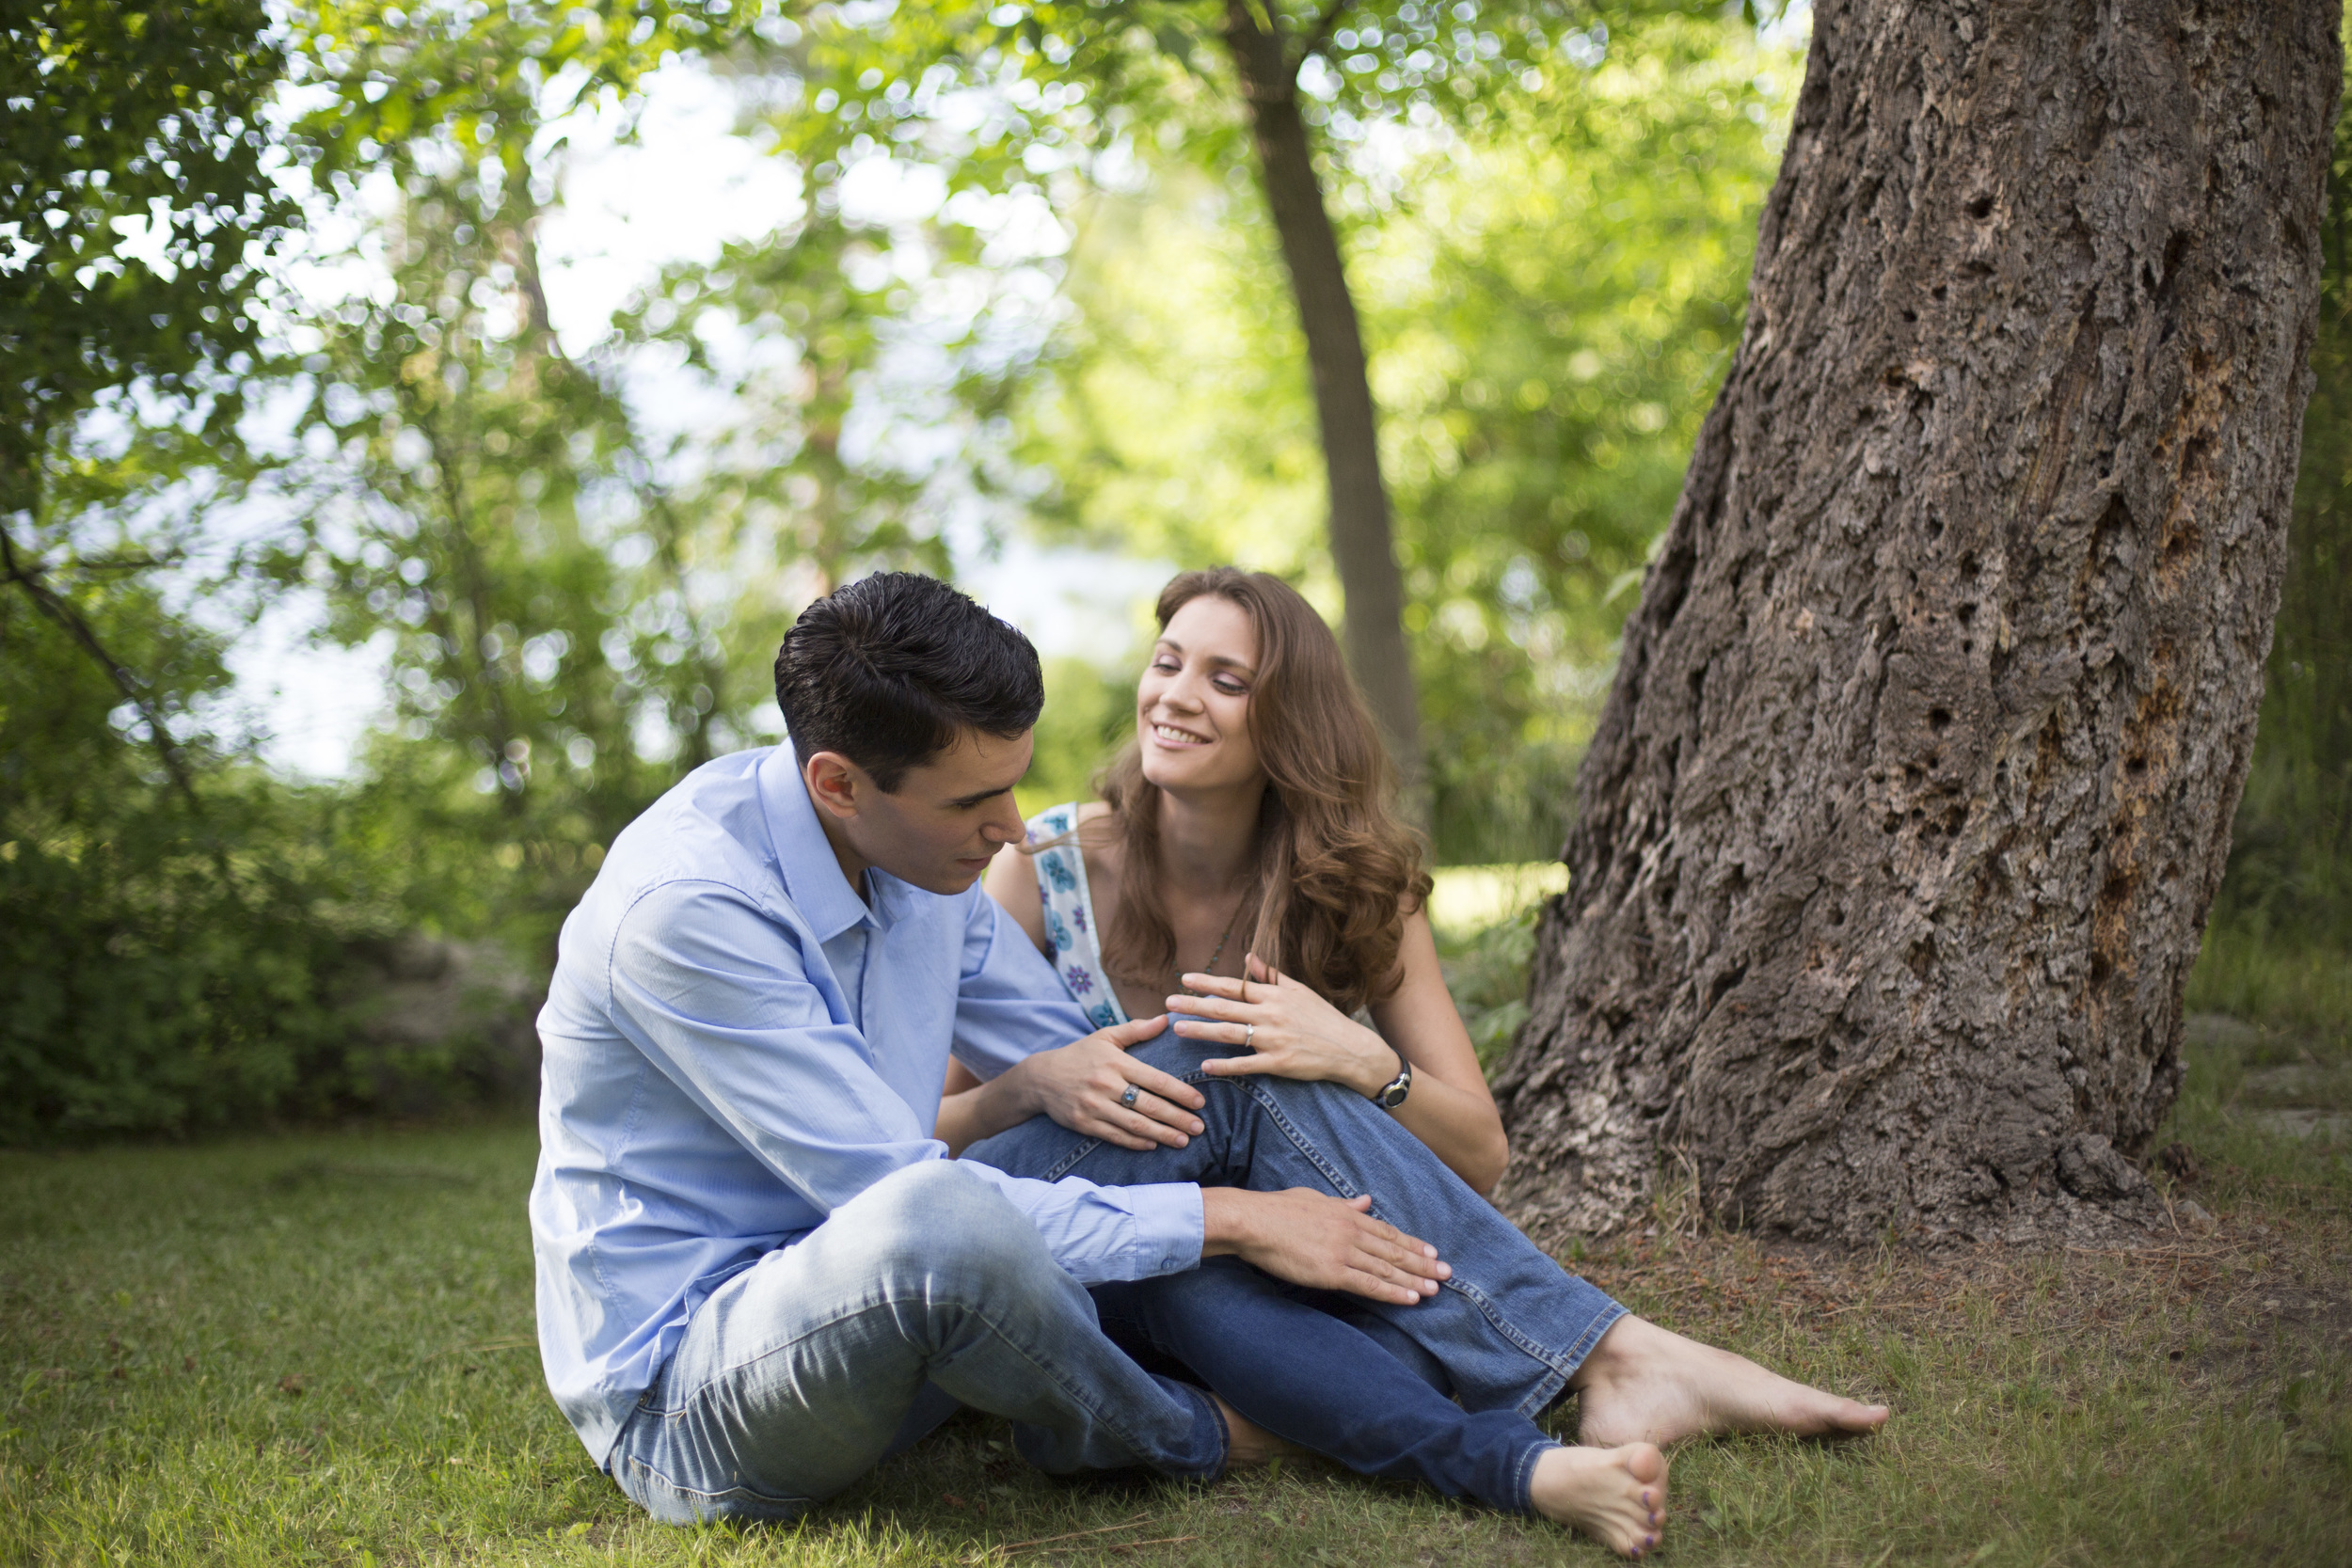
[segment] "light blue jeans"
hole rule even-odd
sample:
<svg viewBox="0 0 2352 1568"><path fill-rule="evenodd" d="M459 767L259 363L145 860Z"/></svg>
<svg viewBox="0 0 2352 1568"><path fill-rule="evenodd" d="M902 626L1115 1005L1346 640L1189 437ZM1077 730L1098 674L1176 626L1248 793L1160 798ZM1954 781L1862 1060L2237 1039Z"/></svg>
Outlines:
<svg viewBox="0 0 2352 1568"><path fill-rule="evenodd" d="M787 1519L852 1483L886 1456L912 1444L962 1404L1009 1418L1021 1455L1052 1474L1143 1466L1169 1475L1215 1478L1225 1465L1226 1432L1211 1400L1199 1388L1145 1373L1103 1335L1089 1293L1055 1262L1031 1223L992 1186L948 1161L902 1167L836 1211L811 1234L727 1281L695 1311L679 1346L620 1434L609 1465L622 1491L660 1520L679 1525L723 1518Z"/></svg>

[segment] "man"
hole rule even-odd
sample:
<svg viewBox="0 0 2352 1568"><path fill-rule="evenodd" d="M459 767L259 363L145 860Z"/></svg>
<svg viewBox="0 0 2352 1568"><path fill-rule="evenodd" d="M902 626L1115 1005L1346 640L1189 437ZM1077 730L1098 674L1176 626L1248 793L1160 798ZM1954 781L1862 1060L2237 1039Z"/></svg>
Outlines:
<svg viewBox="0 0 2352 1568"><path fill-rule="evenodd" d="M564 932L546 1010L541 1163L531 1198L542 1354L552 1393L598 1464L657 1518L788 1517L844 1487L964 1403L1010 1418L1024 1457L1054 1473L1137 1465L1204 1478L1263 1451L1264 1437L1200 1388L1144 1372L1104 1337L1085 1287L1182 1272L1223 1255L1309 1291L1345 1292L1410 1322L1454 1274L1434 1247L1371 1214L1374 1196L1519 1273L1456 1281L1420 1338L1457 1385L1476 1371L1460 1302L1502 1300L1538 1358L1532 1399L1578 1388L1585 1433L1620 1449L1555 1450L1553 1516L1584 1525L1625 1552L1655 1544L1665 1472L1651 1440L1728 1427L1867 1431L1885 1412L1830 1398L1642 1323L1527 1248L1491 1245L1498 1218L1393 1130L1378 1111L1327 1085L1277 1085L1211 1108L1193 1085L1127 1052L1163 1028L1158 1018L1092 1033L1034 947L977 884L996 850L1024 833L1010 791L1026 768L1042 690L1035 654L1020 634L943 583L888 573L852 583L804 610L778 653L776 687L792 740L698 768L620 835ZM1045 1112L1069 1118L1112 1075L1151 1094L1196 1137L1174 1181L1131 1162L1110 1186L1064 1174L1092 1145L1059 1154ZM1028 1179L947 1154L931 1132L951 1053L991 1085L992 1120L1052 1179ZM1376 1194L1296 1153L1298 1125L1332 1148L1362 1148L1394 1190Z"/></svg>
<svg viewBox="0 0 2352 1568"><path fill-rule="evenodd" d="M1332 1195L1028 1180L950 1160L930 1132L951 1052L987 1080L1019 1069L1036 1096L1157 1029L1157 1020L1093 1035L1037 952L976 885L994 851L1024 832L1011 790L1027 767L1042 689L1035 653L1019 633L941 582L892 573L854 583L804 611L779 655L776 678L792 744L735 754L698 769L616 838L593 887L566 922L545 1011L541 1158L531 1198L542 1354L552 1393L590 1451L632 1498L664 1520L792 1515L932 1427L961 1402L1013 1419L1024 1455L1052 1472L1145 1465L1172 1475L1217 1475L1238 1427L1199 1388L1146 1375L1102 1337L1084 1286L1195 1267L1203 1256L1236 1255L1286 1280L1398 1303L1433 1291L1446 1272L1434 1251Z"/></svg>

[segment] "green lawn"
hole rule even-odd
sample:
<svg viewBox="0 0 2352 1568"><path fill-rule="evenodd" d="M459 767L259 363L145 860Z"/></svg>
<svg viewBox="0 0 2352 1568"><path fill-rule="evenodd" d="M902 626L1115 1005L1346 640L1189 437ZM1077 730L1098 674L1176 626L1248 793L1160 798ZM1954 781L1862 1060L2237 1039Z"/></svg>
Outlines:
<svg viewBox="0 0 2352 1568"><path fill-rule="evenodd" d="M1600 1548L1556 1531L1316 1467L1257 1474L1205 1489L1152 1482L1064 1486L1026 1472L992 1422L964 1418L795 1528L677 1531L648 1524L593 1468L545 1397L532 1346L531 1272L522 1205L534 1147L527 1125L272 1137L199 1146L0 1157L0 1561L53 1563L780 1562L819 1564L1074 1560L1213 1563L1604 1562ZM2344 1094L2352 1046L2342 1025L2280 1033L2202 1028L2175 1132L2202 1156L2193 1196L2218 1223L2144 1254L1817 1256L1719 1236L1639 1236L1577 1264L1643 1311L1841 1390L1889 1401L1897 1418L1881 1439L1838 1448L1750 1439L1688 1444L1674 1455L1670 1560L1696 1563L2343 1563L2352 1557L2352 1167L2339 1132L2296 1132L2259 1089L2287 1065L2306 1096ZM1086 1529L1096 1535L991 1551Z"/></svg>

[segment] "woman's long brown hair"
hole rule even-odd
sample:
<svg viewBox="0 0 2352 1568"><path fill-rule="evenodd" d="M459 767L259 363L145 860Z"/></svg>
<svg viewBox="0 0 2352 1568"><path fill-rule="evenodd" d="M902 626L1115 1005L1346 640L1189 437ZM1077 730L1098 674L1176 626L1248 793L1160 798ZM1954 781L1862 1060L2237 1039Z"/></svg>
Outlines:
<svg viewBox="0 0 2352 1568"><path fill-rule="evenodd" d="M1248 733L1268 780L1256 828L1258 906L1253 924L1235 932L1261 959L1311 987L1346 1013L1392 994L1402 977L1398 958L1405 914L1424 903L1431 886L1417 836L1393 815L1390 767L1377 728L1327 626L1294 589L1270 574L1218 567L1183 573L1165 585L1154 610L1162 630L1184 605L1205 594L1225 598L1247 612L1257 634L1259 662L1247 710ZM1159 894L1158 789L1143 777L1139 740L1131 740L1096 783L1122 847L1121 898L1105 932L1104 963L1112 974L1132 981L1157 982L1178 967L1174 941Z"/></svg>

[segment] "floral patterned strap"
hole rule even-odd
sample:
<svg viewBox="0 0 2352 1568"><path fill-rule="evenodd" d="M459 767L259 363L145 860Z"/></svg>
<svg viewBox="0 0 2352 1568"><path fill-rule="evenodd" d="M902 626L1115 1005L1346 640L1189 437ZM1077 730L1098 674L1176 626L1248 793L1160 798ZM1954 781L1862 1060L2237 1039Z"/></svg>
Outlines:
<svg viewBox="0 0 2352 1568"><path fill-rule="evenodd" d="M1073 835L1066 841L1037 851L1034 856L1053 965L1092 1025L1099 1029L1128 1021L1104 968L1083 857ZM1073 834L1078 819L1078 804L1070 802L1049 808L1027 820L1029 843L1039 844Z"/></svg>

